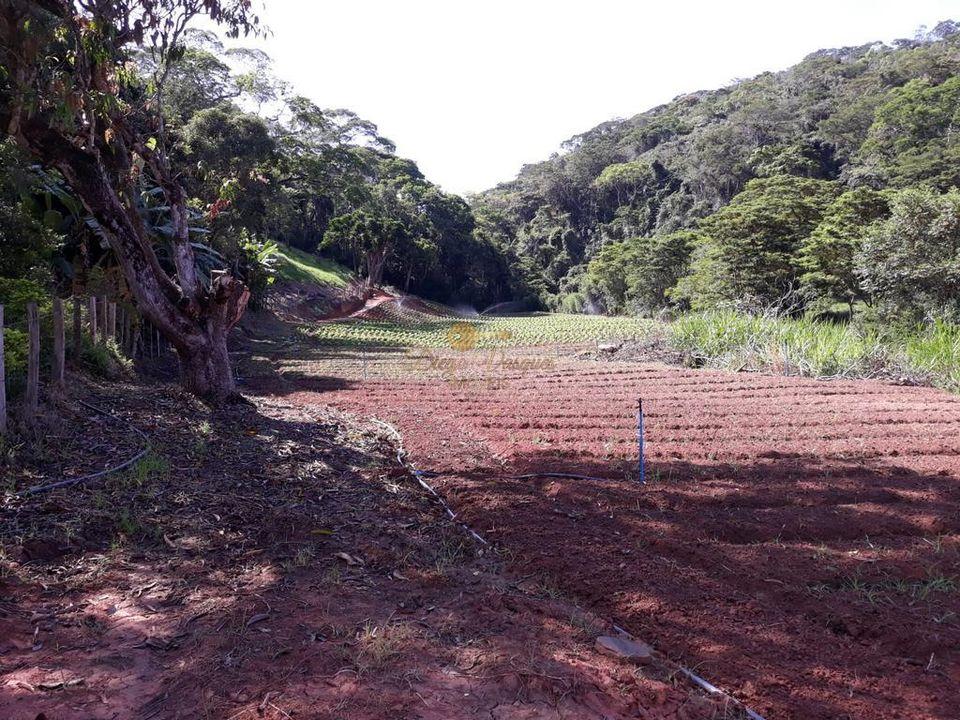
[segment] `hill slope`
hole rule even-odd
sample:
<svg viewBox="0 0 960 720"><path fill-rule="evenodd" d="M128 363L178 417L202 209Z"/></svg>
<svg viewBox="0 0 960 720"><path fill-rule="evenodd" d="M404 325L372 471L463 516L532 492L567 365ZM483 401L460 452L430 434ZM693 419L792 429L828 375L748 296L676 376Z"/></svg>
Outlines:
<svg viewBox="0 0 960 720"><path fill-rule="evenodd" d="M539 164L525 166L516 179L476 196L474 203L481 232L515 254L522 277L517 280L518 292L528 292L553 308L580 286L584 264L606 244L627 238L660 235L690 226L728 204L752 178L788 175L834 182L842 189L859 186L900 188L924 182L942 190L960 183L960 146L954 130L960 119L960 24L945 21L928 33L910 40L817 51L786 71L766 73L718 90L690 93L628 119L606 122L565 142L562 152Z"/></svg>

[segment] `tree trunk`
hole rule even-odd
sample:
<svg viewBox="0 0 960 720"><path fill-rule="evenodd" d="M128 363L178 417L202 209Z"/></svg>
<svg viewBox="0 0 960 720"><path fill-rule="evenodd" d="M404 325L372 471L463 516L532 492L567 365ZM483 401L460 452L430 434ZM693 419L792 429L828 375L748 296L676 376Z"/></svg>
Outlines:
<svg viewBox="0 0 960 720"><path fill-rule="evenodd" d="M172 278L164 272L153 248L153 241L139 214L125 199L136 190L129 179L132 159L118 134L108 145L88 151L70 142L47 124L33 119L21 126L22 140L35 155L59 170L90 214L96 218L117 259L135 299L137 309L177 350L183 365L183 383L190 391L210 401L221 402L235 392L227 354L226 339L229 329L241 318L251 294L242 282L225 272L215 274L208 289L200 286L193 263L193 254L183 221L186 216L182 193L170 178L165 163L154 157L150 165L158 175L157 180L165 188L180 237L174 239L173 262L177 271ZM96 305L91 301L91 311L95 312Z"/></svg>
<svg viewBox="0 0 960 720"><path fill-rule="evenodd" d="M367 253L367 268L369 280L372 286L380 286L382 282L383 272L386 259L386 251L376 251Z"/></svg>
<svg viewBox="0 0 960 720"><path fill-rule="evenodd" d="M226 332L214 332L206 341L190 349L178 349L181 367L181 382L188 391L198 396L221 402L236 394L233 372L228 352Z"/></svg>

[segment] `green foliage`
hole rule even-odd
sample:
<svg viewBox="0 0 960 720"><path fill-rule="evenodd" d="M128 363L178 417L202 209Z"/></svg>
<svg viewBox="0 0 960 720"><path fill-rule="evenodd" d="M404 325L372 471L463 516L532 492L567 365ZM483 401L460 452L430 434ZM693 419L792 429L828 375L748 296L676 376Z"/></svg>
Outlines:
<svg viewBox="0 0 960 720"><path fill-rule="evenodd" d="M26 279L17 279L0 277L0 305L4 305L4 362L9 395L17 395L22 389L27 367L29 338L26 329L27 314L26 307L29 302L37 302L41 323L41 336L49 330L43 322L50 304L50 293L40 283ZM41 339L41 345L45 355L48 351L49 344Z"/></svg>
<svg viewBox="0 0 960 720"><path fill-rule="evenodd" d="M935 385L956 393L960 392L960 324L952 323L938 319L932 323L919 325L911 332L902 333L898 339L901 345L901 352L908 368Z"/></svg>
<svg viewBox="0 0 960 720"><path fill-rule="evenodd" d="M692 231L679 231L653 237L635 238L606 246L588 265L584 285L588 295L599 301L607 311L617 313L628 311L637 311L648 314L672 305L671 292L681 277L686 275L691 254L700 237Z"/></svg>
<svg viewBox="0 0 960 720"><path fill-rule="evenodd" d="M41 307L45 304L49 304L50 295L44 286L32 280L0 277L0 302L4 307L4 320L7 325L26 323L26 307L29 302L36 302Z"/></svg>
<svg viewBox="0 0 960 720"><path fill-rule="evenodd" d="M826 323L807 318L795 319L743 314L730 309L685 315L668 325L666 331L670 343L700 363L732 370L752 369L816 377L866 377L885 376L928 383L955 392L960 392L960 325L943 322L884 331L859 325Z"/></svg>
<svg viewBox="0 0 960 720"><path fill-rule="evenodd" d="M362 265L372 283L379 284L382 278L383 266L387 256L406 235L406 229L400 221L375 210L358 209L346 215L338 216L330 222L321 245L322 249L336 249L341 255L351 258L355 267L359 269Z"/></svg>
<svg viewBox="0 0 960 720"><path fill-rule="evenodd" d="M951 318L960 318L960 190L954 189L942 195L927 189L907 189L892 197L890 218L870 228L856 257L856 265L865 290L889 314L903 314L912 319L945 315Z"/></svg>
<svg viewBox="0 0 960 720"><path fill-rule="evenodd" d="M926 180L941 188L956 186L960 180L960 140L955 129L960 125L960 76L954 76L939 84L933 82L928 78L917 78L890 92L886 101L878 108L866 142L860 151L864 164L872 166L879 177L894 186L900 187Z"/></svg>
<svg viewBox="0 0 960 720"><path fill-rule="evenodd" d="M36 177L27 170L28 162L21 152L9 141L0 141L0 277L30 277L40 278L46 276L49 261L59 241L60 218L49 199L44 204L39 197L39 184Z"/></svg>
<svg viewBox="0 0 960 720"><path fill-rule="evenodd" d="M241 229L238 234L238 243L240 247L241 267L242 275L251 292L251 306L255 308L260 307L261 301L267 288L275 282L277 275L278 253L278 246L276 242L268 240L262 240L250 235L246 229Z"/></svg>
<svg viewBox="0 0 960 720"><path fill-rule="evenodd" d="M777 175L792 175L809 178L832 179L836 176L837 168L833 158L834 150L832 145L819 141L802 141L784 145L768 145L758 148L752 155L751 162L757 175L761 177L769 177Z"/></svg>
<svg viewBox="0 0 960 720"><path fill-rule="evenodd" d="M196 112L186 123L179 148L183 163L193 170L186 180L190 191L200 201L213 232L212 242L227 254L240 254L242 242L237 242L234 235L241 227L253 235L263 234L268 205L272 200L274 189L269 177L276 162L275 151L276 145L264 120L230 105L220 105Z"/></svg>
<svg viewBox="0 0 960 720"><path fill-rule="evenodd" d="M812 240L802 259L796 255L824 208L819 198L778 198L770 188L771 212L760 213L756 177L791 187L785 194L803 195L816 186L797 182L838 181L844 191L864 186L878 189L928 183L943 189L960 184L960 141L956 129L960 120L960 35L955 24L945 23L935 32L915 40L815 52L787 71L763 74L718 90L689 94L631 118L606 122L569 140L554 158L524 167L517 179L479 195L474 205L477 216L497 219L486 227L492 242L515 253L523 280L512 282L536 291L544 303L561 304L563 292L577 293L580 305L590 291L615 310L624 305L626 268L609 275L618 253L626 264L637 262L637 253L606 249L611 243L696 227L719 235L695 248L692 275L683 280L674 299L704 308L744 298L766 303L804 278L804 290L827 301L863 294L850 283L849 256L858 243L849 209L836 208L839 215ZM572 277L601 253L607 253L594 268L605 267L598 276L575 282ZM836 258L824 245L832 237L842 237ZM791 213L799 212L795 232L789 229ZM720 217L698 227L698 221L715 213ZM871 209L863 207L865 221L871 219Z"/></svg>
<svg viewBox="0 0 960 720"><path fill-rule="evenodd" d="M5 371L8 377L16 377L26 372L28 355L28 337L25 331L14 328L5 327L3 331L4 337L4 353Z"/></svg>
<svg viewBox="0 0 960 720"><path fill-rule="evenodd" d="M150 451L136 463L125 474L124 482L140 487L149 482L163 479L169 474L170 464L166 458L154 451Z"/></svg>
<svg viewBox="0 0 960 720"><path fill-rule="evenodd" d="M779 303L795 289L799 275L797 252L805 238L813 231L838 192L837 183L785 175L754 179L726 206L700 223L698 227L703 236L692 261L690 276L682 279L674 292L675 297L685 299L693 308L703 308L725 304L760 304L765 306Z"/></svg>
<svg viewBox="0 0 960 720"><path fill-rule="evenodd" d="M800 279L801 285L812 297L846 303L852 308L854 303L865 298L859 278L856 273L855 258L861 248L864 236L872 223L885 217L889 212L889 204L885 195L866 187L861 187L843 193L826 210L821 221L807 238L803 240L799 252L799 264L803 271Z"/></svg>
<svg viewBox="0 0 960 720"><path fill-rule="evenodd" d="M109 340L106 344L90 342L89 337L83 337L80 360L84 367L92 374L98 377L115 380L129 376L133 366L132 361L125 356L113 340Z"/></svg>

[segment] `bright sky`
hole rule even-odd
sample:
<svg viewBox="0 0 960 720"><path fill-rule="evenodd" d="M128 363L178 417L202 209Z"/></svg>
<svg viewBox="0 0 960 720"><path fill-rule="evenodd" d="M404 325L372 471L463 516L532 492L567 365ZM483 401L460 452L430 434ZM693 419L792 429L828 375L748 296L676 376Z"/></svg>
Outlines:
<svg viewBox="0 0 960 720"><path fill-rule="evenodd" d="M690 91L716 88L763 71L784 69L814 50L912 36L917 28L960 16L960 0L586 0L346 0L267 0L263 17L273 34L260 44L275 60L277 74L323 107L345 107L378 124L382 134L394 140L401 155L414 159L429 178L450 192L477 192L514 177L523 164L547 158L567 138L615 117L628 117Z"/></svg>

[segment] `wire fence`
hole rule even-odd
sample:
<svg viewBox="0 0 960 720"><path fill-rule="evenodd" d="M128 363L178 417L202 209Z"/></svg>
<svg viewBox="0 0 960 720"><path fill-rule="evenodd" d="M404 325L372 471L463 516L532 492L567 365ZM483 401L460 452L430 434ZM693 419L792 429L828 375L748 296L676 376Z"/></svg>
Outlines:
<svg viewBox="0 0 960 720"><path fill-rule="evenodd" d="M21 304L0 305L0 435L6 435L12 406L10 399L16 398L16 411L27 420L39 412L41 387L54 395L66 389L68 362L75 365L96 360L104 351L132 359L158 357L170 351L170 347L157 328L143 318L131 304L105 297L92 295L29 301Z"/></svg>

